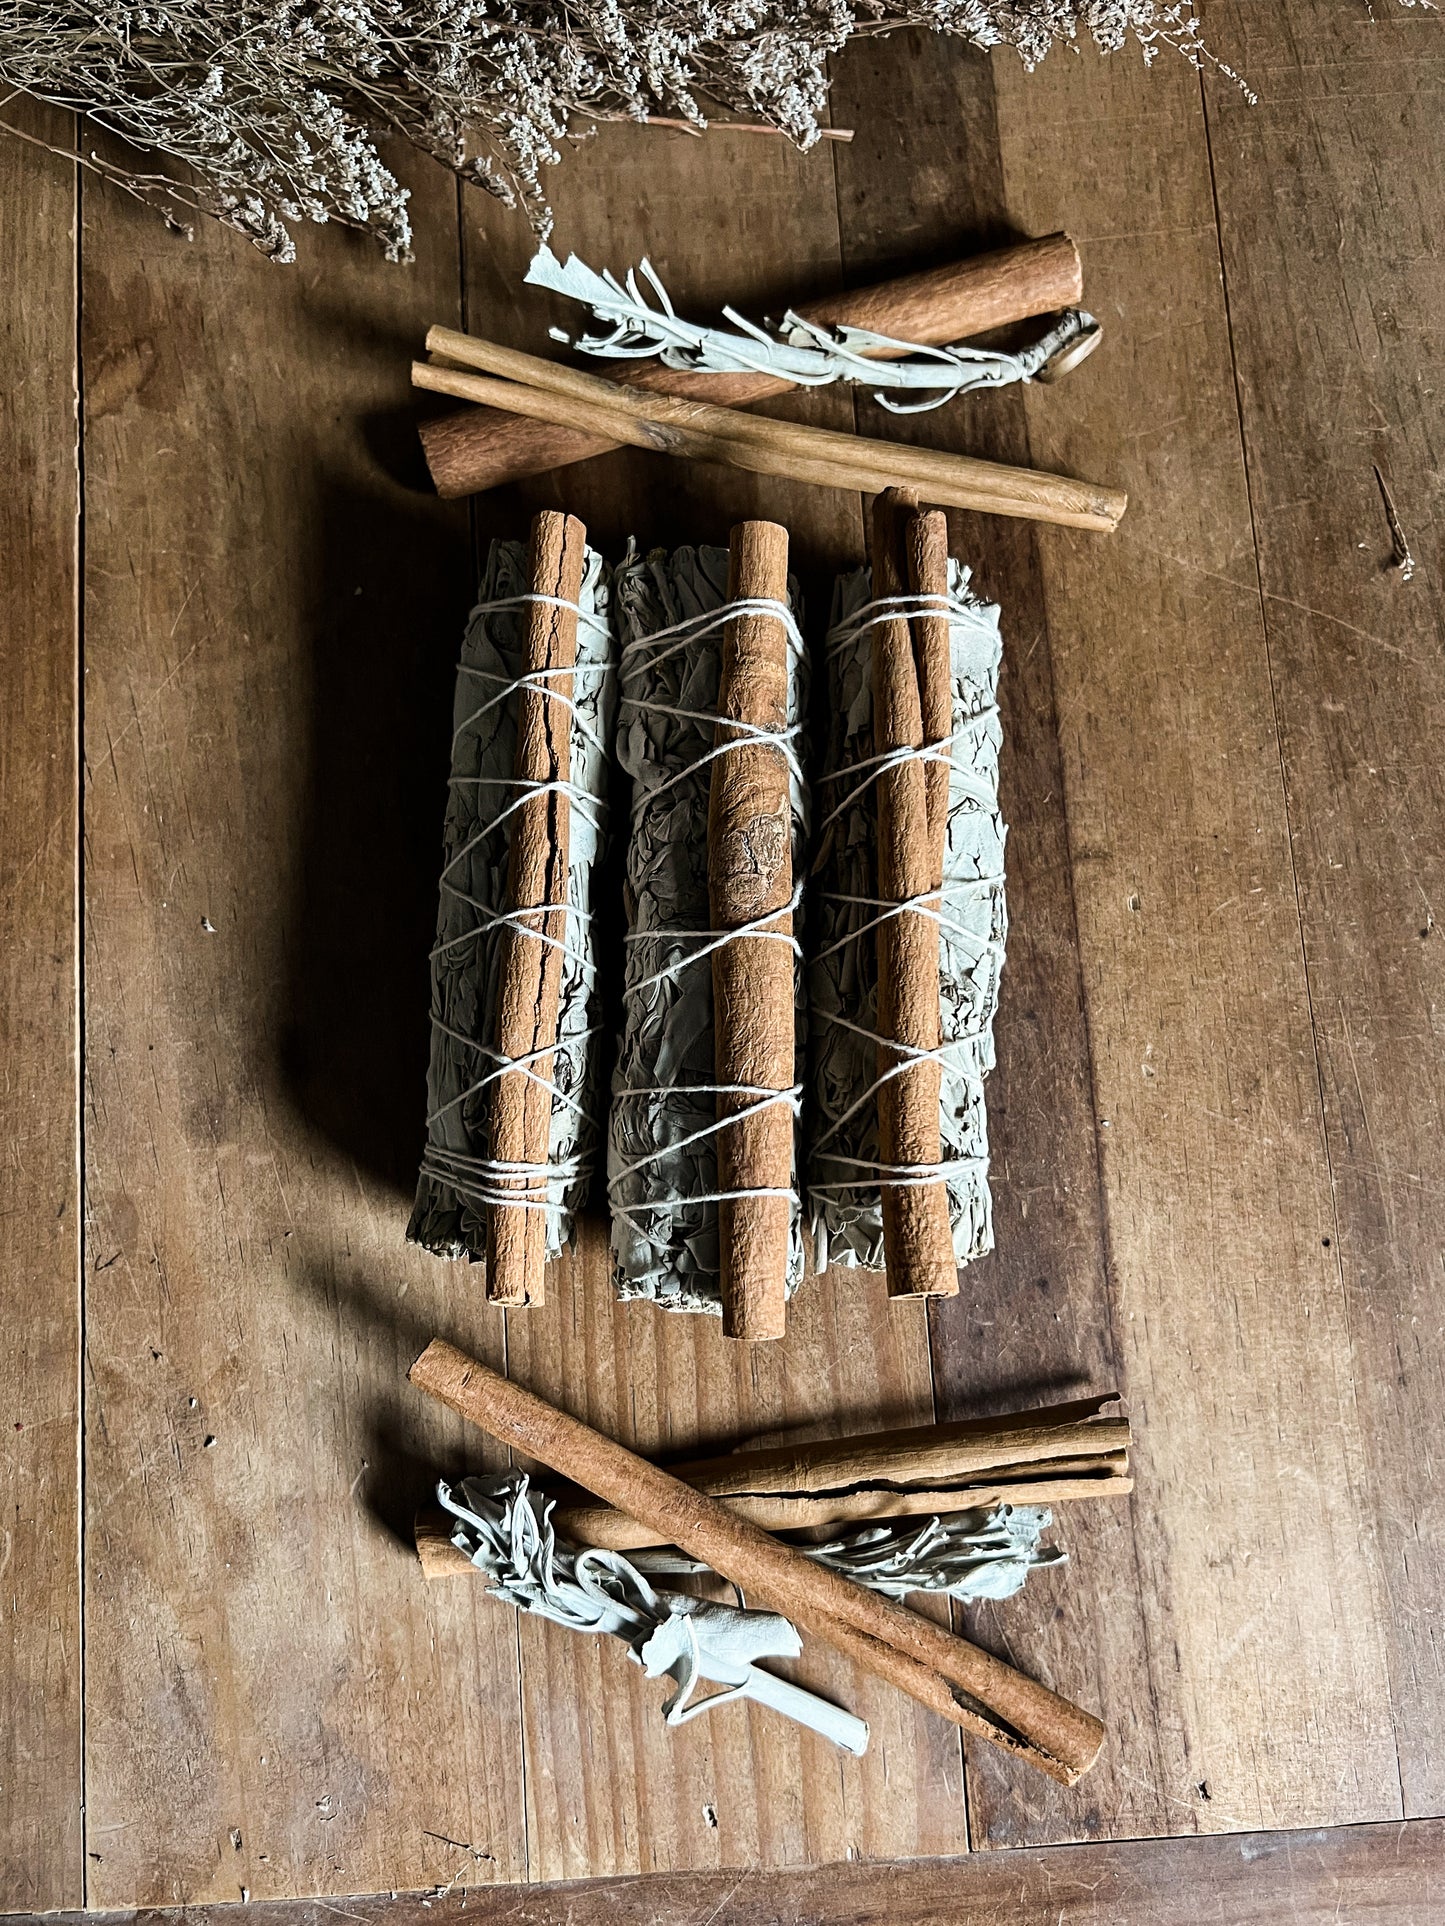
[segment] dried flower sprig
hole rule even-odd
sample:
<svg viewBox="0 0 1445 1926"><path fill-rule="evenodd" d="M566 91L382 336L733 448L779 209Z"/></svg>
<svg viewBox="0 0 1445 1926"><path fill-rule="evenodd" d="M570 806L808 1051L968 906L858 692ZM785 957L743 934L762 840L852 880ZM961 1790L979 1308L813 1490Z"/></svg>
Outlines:
<svg viewBox="0 0 1445 1926"><path fill-rule="evenodd" d="M923 25L984 47L1011 44L1030 67L1056 42L1086 35L1108 50L1136 40L1148 61L1163 44L1201 58L1196 21L1182 0L156 0L143 6L126 0L9 0L0 10L0 84L76 112L141 153L182 165L180 177L137 169L87 148L79 158L185 227L187 214L199 209L238 229L275 260L295 258L290 222L339 221L374 234L392 259L408 258L411 240L406 191L379 156L377 142L395 134L508 202L520 202L541 235L552 225L540 175L591 122L671 114L702 130L715 107L750 116L808 147L818 140L828 87L827 62L853 36Z"/></svg>

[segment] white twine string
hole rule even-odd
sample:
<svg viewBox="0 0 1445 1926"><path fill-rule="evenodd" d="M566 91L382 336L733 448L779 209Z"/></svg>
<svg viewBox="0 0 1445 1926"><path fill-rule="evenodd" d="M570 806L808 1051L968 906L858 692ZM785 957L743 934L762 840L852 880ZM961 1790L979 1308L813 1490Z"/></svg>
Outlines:
<svg viewBox="0 0 1445 1926"><path fill-rule="evenodd" d="M538 795L562 795L592 828L602 830L607 803L578 784L569 778L535 781L512 777L450 776L449 786L516 791L512 799L482 822L441 871L440 890L479 912L479 922L432 947L433 960L460 943L483 939L504 928L558 951L590 980L595 978L595 959L566 937L567 918L586 924L591 914L568 902L553 902L494 912L450 880L452 872L528 801ZM429 1140L422 1157L422 1169L473 1204L545 1211L553 1207L552 1192L588 1178L591 1159L580 1155L537 1162L475 1157ZM606 661L534 670L510 678L462 661L458 673L495 687L495 691L453 729L453 745L486 715L528 690L565 709L570 727L605 755L607 746L580 709L575 692L577 680L604 679L610 667ZM581 1100L532 1067L547 1057L555 1058L561 1040L517 1057L504 1057L494 1047L453 1029L433 1010L432 1028L495 1066L427 1115L428 1133L442 1118L508 1074L519 1073L547 1092L553 1112L561 1108L582 1115ZM569 599L533 590L477 604L472 616L511 612L532 604L569 611L596 635L609 636L609 625L597 612ZM564 936L554 936L544 925L557 914L564 918ZM569 1036L568 1043L584 1043L597 1032L593 1025ZM555 678L572 678L573 694L551 686Z"/></svg>
<svg viewBox="0 0 1445 1926"><path fill-rule="evenodd" d="M614 1100L651 1101L663 1090L672 1095L715 1099L720 1096L736 1096L753 1099L739 1108L714 1119L674 1141L654 1149L623 1167L609 1183L609 1192L640 1170L720 1133L730 1125L784 1103L795 1120L800 1115L802 1091L800 1084L781 1091L755 1085L669 1085L644 1088L625 1088L614 1092ZM641 1200L631 1205L614 1201L614 1208L641 1237L647 1235L634 1212L659 1213L679 1204L700 1205L755 1198L793 1199L793 1187L752 1186L691 1192L684 1197L671 1196L654 1204Z"/></svg>
<svg viewBox="0 0 1445 1926"><path fill-rule="evenodd" d="M822 1012L824 1020L863 1038L894 1057L816 1141L812 1154L833 1165L868 1173L857 1178L809 1184L815 1194L831 1194L860 1189L926 1187L987 1164L986 1157L958 1156L927 1165L902 1164L845 1155L822 1149L853 1117L874 1101L885 1084L921 1063L936 1063L941 1071L952 1067L950 1053L962 1047L975 1048L980 1032L971 1030L931 1048L912 1047L832 1012ZM943 882L939 887L897 901L826 891L826 899L879 912L820 951L812 960L817 963L857 942L892 919L906 915L926 916L944 933L969 945L979 959L996 954L1001 947L995 937L982 937L947 911L951 902L989 892L1004 880L1002 874ZM973 781L953 760L954 743L998 712L992 701L974 712L943 741L886 750L827 774L820 781L831 783L852 779L839 802L819 824L820 832L848 810L887 770L913 763L947 763L952 781L983 808L997 809L997 796L987 784ZM825 646L830 657L855 644L866 631L896 620L935 612L951 617L969 615L969 605L952 593L884 596L871 599L829 631Z"/></svg>
<svg viewBox="0 0 1445 1926"><path fill-rule="evenodd" d="M697 774L719 757L736 749L762 744L783 754L791 784L803 785L803 774L796 747L802 725L775 730L731 717L659 703L627 692L626 681L655 669L685 647L743 617L758 616L779 620L786 634L790 672L795 670L803 649L803 639L790 605L772 597L741 598L630 640L622 648L619 659L620 707L694 723L704 732L721 728L738 732L655 784L640 784L632 805L634 816L659 795ZM700 1205L756 1198L793 1198L793 1188L758 1186L701 1192L652 1204L623 1202L619 1192L642 1170L771 1107L786 1104L794 1120L801 1113L801 1085L778 1090L750 1085L672 1085L614 1090L616 1101L653 1101L661 1091L698 1098L745 1097L754 1100L677 1140L625 1163L608 1178L611 1207L640 1237L648 1236L633 1211L657 1213L678 1202ZM786 904L727 931L692 931L661 928L628 932L627 944L657 943L700 946L627 985L630 994L676 978L681 971L742 939L786 942L797 960L803 953L794 932L768 927L795 913L801 903L801 883Z"/></svg>
<svg viewBox="0 0 1445 1926"><path fill-rule="evenodd" d="M804 778L796 747L802 729L799 723L780 731L759 724L647 700L626 692L628 679L653 670L689 644L742 617L761 616L778 620L786 631L790 668L800 659L804 642L789 604L773 598L743 598L642 636L633 637L623 646L619 660L619 679L623 687L618 706L694 723L704 730L714 730L721 725L736 733L723 742L716 742L693 762L655 783L639 784L631 809L635 817L652 799L696 775L715 760L739 749L763 744L784 754L791 783L802 785ZM644 649L650 651L643 660L636 660Z"/></svg>
<svg viewBox="0 0 1445 1926"><path fill-rule="evenodd" d="M751 597L724 603L714 610L706 610L666 627L631 637L621 648L619 659L619 676L622 681L656 667L693 641L714 632L735 620L752 616L769 617L780 622L786 633L791 657L801 657L803 640L790 604L777 598ZM646 650L652 652L646 661L636 665L633 659ZM660 642L669 645L659 651L656 647ZM624 694L622 701L636 701Z"/></svg>
<svg viewBox="0 0 1445 1926"><path fill-rule="evenodd" d="M872 598L830 628L825 639L825 652L830 658L852 644L865 631L892 621L920 615L935 614L951 617L970 614L969 605L953 592L904 594Z"/></svg>
<svg viewBox="0 0 1445 1926"><path fill-rule="evenodd" d="M660 928L629 932L623 940L628 944L662 943L697 944L701 946L688 955L675 958L660 968L628 983L628 990L642 990L662 981L674 980L683 969L714 954L729 943L746 938L776 941L787 944L796 959L802 957L802 947L792 930L771 930L768 925L796 912L801 902L802 888L798 884L787 904L727 931L694 931Z"/></svg>

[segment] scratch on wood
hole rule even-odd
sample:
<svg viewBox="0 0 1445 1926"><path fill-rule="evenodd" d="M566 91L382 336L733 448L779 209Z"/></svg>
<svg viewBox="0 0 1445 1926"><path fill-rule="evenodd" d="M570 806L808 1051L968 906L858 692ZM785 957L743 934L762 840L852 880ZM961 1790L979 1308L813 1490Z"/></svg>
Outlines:
<svg viewBox="0 0 1445 1926"><path fill-rule="evenodd" d="M1390 489L1378 464L1372 464L1382 499L1392 543L1393 559L1391 566L1399 572L1401 582L1411 581L1415 570L1415 562Z"/></svg>

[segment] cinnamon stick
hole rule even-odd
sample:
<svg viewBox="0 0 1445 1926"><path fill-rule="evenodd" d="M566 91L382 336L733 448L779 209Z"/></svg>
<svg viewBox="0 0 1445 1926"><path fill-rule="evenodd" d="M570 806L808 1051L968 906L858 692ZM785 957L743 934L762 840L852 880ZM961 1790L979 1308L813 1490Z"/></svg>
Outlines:
<svg viewBox="0 0 1445 1926"><path fill-rule="evenodd" d="M967 1421L731 1453L667 1467L672 1475L769 1530L793 1529L854 1519L921 1515L1000 1502L1030 1504L1133 1487L1126 1474L1130 1429L1128 1419L1097 1417L1105 1398L1001 1418ZM658 1542L634 1522L566 1493L559 1494L558 1529L584 1542L618 1549Z"/></svg>
<svg viewBox="0 0 1445 1926"><path fill-rule="evenodd" d="M939 1625L810 1561L664 1472L440 1340L434 1340L411 1368L410 1381L503 1442L583 1485L747 1591L758 1602L789 1617L952 1721L1019 1755L1060 1782L1072 1785L1095 1761L1104 1735L1099 1720Z"/></svg>
<svg viewBox="0 0 1445 1926"><path fill-rule="evenodd" d="M1015 1414L778 1446L741 1448L721 1456L669 1465L669 1473L767 1531L803 1530L845 1523L946 1513L1001 1503L1034 1505L1127 1494L1134 1486L1128 1474L1129 1421L1100 1415L1113 1395ZM625 1551L664 1542L658 1533L570 1487L552 1491L556 1530L577 1543ZM435 1548L436 1536L449 1549L451 1528L442 1513L426 1513L418 1521L418 1547L430 1576L466 1563Z"/></svg>
<svg viewBox="0 0 1445 1926"><path fill-rule="evenodd" d="M909 1175L941 1162L940 1105L941 1067L936 1056L912 1061L913 1053L937 1051L941 1037L939 920L921 910L885 916L877 928L878 1121L881 1162L909 1179L881 1183L881 1208L889 1295L955 1295L958 1283L946 1184ZM943 861L942 820L937 834L930 825L928 763L912 758L885 768L876 783L878 896L881 902L903 902L941 890ZM922 691L925 679L936 689L938 671L920 672L913 626L901 612L873 626L873 743L875 756L924 746ZM872 557L875 600L908 593L907 524L917 500L903 491L890 491L874 503Z"/></svg>
<svg viewBox="0 0 1445 1926"><path fill-rule="evenodd" d="M483 402L519 415L605 433L629 445L825 486L874 494L898 485L914 485L939 504L1109 533L1115 529L1128 503L1124 491L1060 475L752 415L742 411L641 392L573 368L451 330L435 328L428 333L428 348L450 360L491 371L473 375L456 367L417 362L412 365L413 386Z"/></svg>
<svg viewBox="0 0 1445 1926"><path fill-rule="evenodd" d="M1041 1505L1087 1498L1125 1495L1134 1488L1132 1477L1111 1465L1071 1474L1061 1471L1048 1476L999 1477L964 1486L919 1490L872 1490L819 1494L734 1493L718 1500L733 1514L771 1533L959 1513L1000 1504ZM626 1551L670 1542L661 1533L610 1507L595 1505L558 1506L552 1518L557 1531L570 1539L589 1546Z"/></svg>
<svg viewBox="0 0 1445 1926"><path fill-rule="evenodd" d="M757 740L757 729L782 734L787 728L789 649L787 631L778 616L748 613L729 622L724 630L717 701L718 715L746 728L719 723L715 741L739 744L712 762L708 822L708 880L712 928L721 933L767 918L766 931L738 936L712 952L717 1117L738 1117L716 1136L719 1192L756 1190L775 1194L723 1197L719 1204L719 1251L724 1335L754 1342L784 1335L794 1120L787 1102L759 1103L760 1092L790 1090L794 1083L795 1025L794 961L791 946L792 848L789 764L782 744ZM729 599L787 602L788 534L780 525L756 520L735 526L730 540Z"/></svg>
<svg viewBox="0 0 1445 1926"><path fill-rule="evenodd" d="M1083 279L1076 246L1062 232L798 307L801 316L827 324L845 324L922 345L952 343L1029 317L1080 303ZM426 460L439 494L445 498L461 496L601 454L618 445L615 436L510 416L475 406L419 425ZM642 390L741 406L788 390L793 384L767 373L700 374L647 361L612 370L608 379Z"/></svg>
<svg viewBox="0 0 1445 1926"><path fill-rule="evenodd" d="M1130 1423L1122 1418L1052 1422L1045 1411L1008 1424L998 1420L929 1426L733 1453L670 1467L674 1476L712 1496L746 1492L816 1493L856 1484L944 1483L981 1472L1128 1451Z"/></svg>
<svg viewBox="0 0 1445 1926"><path fill-rule="evenodd" d="M496 1175L497 1190L517 1193L518 1203L494 1203L488 1211L486 1290L489 1301L503 1305L539 1304L544 1298L546 1176L552 1109L551 1083L558 1029L569 864L570 808L566 795L550 785L565 784L570 774L570 723L578 621L575 605L581 592L586 530L575 518L546 510L535 517L530 534L528 577L533 595L555 599L530 603L524 626L521 674L540 678L519 694L514 771L520 803L512 815L506 900L509 912L532 912L501 931L495 1042L499 1057L520 1064L498 1076L492 1093L490 1155L496 1166L517 1166L516 1176Z"/></svg>
<svg viewBox="0 0 1445 1926"><path fill-rule="evenodd" d="M948 582L948 531L946 515L938 510L916 510L906 518L904 533L908 594L936 605L910 614L909 620L914 658L917 668L923 743L942 746L949 743L952 733L953 692L949 622L945 606ZM940 883L946 843L950 767L946 757L924 763L927 822L930 850L937 857Z"/></svg>

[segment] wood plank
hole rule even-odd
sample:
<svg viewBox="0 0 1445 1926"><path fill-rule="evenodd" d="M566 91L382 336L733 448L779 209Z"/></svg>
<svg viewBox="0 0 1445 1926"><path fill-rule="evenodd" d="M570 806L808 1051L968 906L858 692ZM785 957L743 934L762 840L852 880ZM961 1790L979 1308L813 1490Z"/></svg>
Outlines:
<svg viewBox="0 0 1445 1926"><path fill-rule="evenodd" d="M999 698L1005 727L1000 790L1008 836L1010 935L988 1097L996 1252L965 1270L958 1299L932 1307L932 1350L941 1413L951 1416L1002 1410L1122 1384L1108 1276L1090 1062L1055 699L1051 625L1034 530L995 518L952 516L951 548L975 569L978 590L1000 603L1005 643ZM1099 1764L1068 1799L1031 1775L975 1758L971 1821L975 1843L1012 1844L1065 1832L1134 1834L1188 1829L1159 1788L1184 1765L1140 1654L1148 1647L1131 1505L1119 1502L1062 1509L1053 1535L1070 1550L1070 1568L1001 1605L972 1611L970 1631L1104 1717L1111 1733ZM996 246L1011 237L995 109L994 64L916 34L856 47L838 66L834 112L858 130L854 142L836 154L843 246L849 274L866 281L898 260L929 260L961 245ZM1030 459L1022 392L1010 389L904 422L862 402L859 427L1024 464ZM949 166L920 170L908 162L915 153L950 154ZM1065 202L1047 220L1073 219Z"/></svg>
<svg viewBox="0 0 1445 1926"><path fill-rule="evenodd" d="M1185 63L1081 56L1028 75L997 62L999 133L1009 209L1027 227L1067 222L1080 240L1087 288L1112 337L1074 381L1026 397L1029 445L1037 463L1108 477L1131 487L1131 515L1112 542L1038 537L1054 655L1072 857L1103 1154L1111 1280L1139 1450L1138 1573L1150 1635L1136 1659L1174 1732L1158 1787L1177 1825L1216 1829L1382 1818L1401 1810L1382 1633L1386 1602L1377 1553L1362 1523L1367 1486L1346 1306L1328 1236L1331 1199L1268 662L1258 595L1198 81Z"/></svg>
<svg viewBox="0 0 1445 1926"><path fill-rule="evenodd" d="M1421 1821L1330 1830L1097 1844L908 1862L864 1861L789 1871L703 1872L544 1886L348 1897L345 1917L367 1926L598 1926L645 1920L651 1926L938 1926L1219 1926L1271 1926L1285 1917L1295 1926L1425 1926L1445 1916L1438 1889L1445 1821ZM335 1904L294 1901L153 1914L158 1926L331 1926ZM53 1926L130 1926L130 1913L61 1914ZM0 1926L42 1926L34 1915L18 1915Z"/></svg>
<svg viewBox="0 0 1445 1926"><path fill-rule="evenodd" d="M966 1843L957 1737L910 1703L820 1650L807 1652L797 1675L869 1719L874 1732L868 1756L857 1762L753 1709L727 1708L674 1732L661 1726L658 1692L621 1653L528 1619L522 1625L530 1875L539 1879L679 1867L760 1866L849 1856L955 1851ZM547 1306L509 1319L509 1365L519 1380L642 1450L687 1455L765 1432L846 1430L930 1415L931 1395L925 1324L919 1305L887 1305L880 1281L816 1280L794 1304L785 1341L744 1351L723 1341L715 1323L612 1302L604 1226L598 1223L550 1290ZM827 154L799 157L785 143L721 135L705 140L609 128L557 176L557 249L621 271L648 253L682 311L712 312L727 298L760 313L839 285L838 237ZM477 502L483 539L536 502L568 507L614 555L631 532L644 544L725 540L733 519L757 513L785 522L809 591L827 595L826 570L857 560L862 548L858 498L626 451ZM577 323L578 312L517 289L531 241L478 199L467 208L470 326L529 347L543 338L543 319ZM849 425L849 397L835 392L791 397L770 406L821 425Z"/></svg>
<svg viewBox="0 0 1445 1926"><path fill-rule="evenodd" d="M458 314L456 202L449 178L430 170L415 179L419 264L402 271L338 230L303 232L299 266L282 270L208 223L188 247L118 196L89 195L84 254L87 469L87 1018L90 1085L86 1629L89 1893L106 1906L519 1877L524 1870L515 1630L468 1591L429 1597L403 1540L417 1496L471 1447L405 1391L404 1368L440 1323L499 1355L500 1336L458 1274L406 1249L403 1237L424 1112L426 993L456 650L472 586L465 516L416 493L407 355L432 317Z"/></svg>
<svg viewBox="0 0 1445 1926"><path fill-rule="evenodd" d="M80 1275L78 1017L78 431L75 408L76 185L74 164L15 139L0 137L0 231L5 235L6 271L0 279L0 434L11 479L0 498L0 824L0 1273L6 1340L0 1358L0 1610L6 1630L0 1672L0 1891L5 1904L52 1909L83 1902L79 1530ZM74 138L71 117L11 101L5 117L32 138L67 148Z"/></svg>
<svg viewBox="0 0 1445 1926"><path fill-rule="evenodd" d="M1284 16L1232 5L1211 14L1211 31L1261 95L1255 110L1212 79L1206 93L1241 410L1334 1188L1336 1224L1325 1264L1340 1267L1349 1304L1354 1398L1363 1424L1368 1475L1359 1493L1359 1530L1383 1560L1387 1652L1405 1813L1445 1809L1445 1666L1437 1609L1445 1584L1445 1467L1438 1419L1445 1393L1441 1306L1445 1115L1440 1070L1445 989L1445 653L1440 584L1445 428L1437 375L1445 274L1436 240L1445 214L1445 162L1439 137L1445 98L1445 20L1380 8L1373 20L1331 0L1307 0ZM1396 570L1375 464L1385 476L1418 564L1410 582Z"/></svg>

